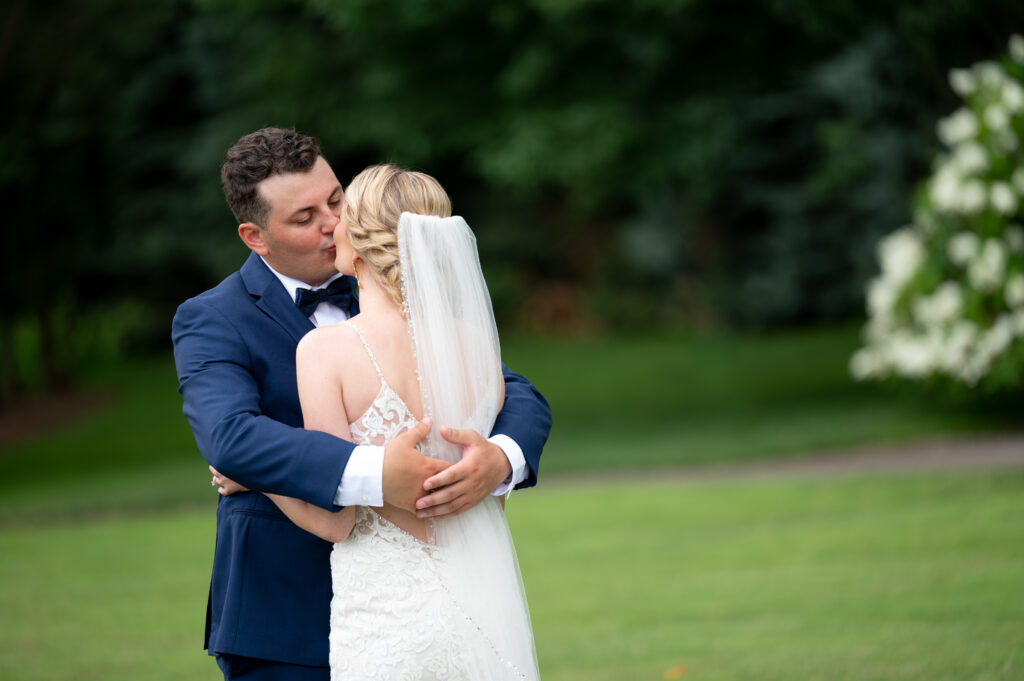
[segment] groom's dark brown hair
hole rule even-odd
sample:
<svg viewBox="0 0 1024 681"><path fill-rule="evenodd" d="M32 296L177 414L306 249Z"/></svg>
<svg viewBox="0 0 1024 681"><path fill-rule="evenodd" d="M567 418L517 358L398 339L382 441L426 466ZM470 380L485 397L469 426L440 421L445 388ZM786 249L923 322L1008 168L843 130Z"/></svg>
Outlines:
<svg viewBox="0 0 1024 681"><path fill-rule="evenodd" d="M221 181L228 204L239 223L251 222L264 228L270 207L258 191L258 184L271 175L310 171L320 154L319 144L315 138L303 135L293 130L267 127L246 135L238 140L227 152L221 171Z"/></svg>

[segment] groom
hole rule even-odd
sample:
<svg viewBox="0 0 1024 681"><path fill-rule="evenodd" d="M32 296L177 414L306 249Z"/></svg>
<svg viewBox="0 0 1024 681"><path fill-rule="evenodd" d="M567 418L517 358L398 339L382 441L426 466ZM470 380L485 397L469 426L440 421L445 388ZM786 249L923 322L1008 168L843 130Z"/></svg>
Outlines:
<svg viewBox="0 0 1024 681"><path fill-rule="evenodd" d="M223 191L238 222L238 235L252 252L241 269L210 290L181 304L174 318L172 335L183 408L203 457L223 475L251 489L295 497L333 511L348 505L380 506L384 500L429 518L465 511L490 494L535 484L541 451L551 426L549 405L527 380L505 368L506 400L489 440L471 431L451 431L449 439L464 446L462 460L452 466L423 456L413 448L429 429L424 423L383 447L355 445L321 432L303 430L296 384L295 351L298 341L315 326L337 323L359 312L351 280L335 271L332 234L341 214L342 188L314 139L288 130L265 128L242 138L229 150L222 168ZM228 679L328 679L329 604L332 596L329 564L330 544L294 526L265 495L254 492L219 497L217 535L207 611L205 645Z"/></svg>

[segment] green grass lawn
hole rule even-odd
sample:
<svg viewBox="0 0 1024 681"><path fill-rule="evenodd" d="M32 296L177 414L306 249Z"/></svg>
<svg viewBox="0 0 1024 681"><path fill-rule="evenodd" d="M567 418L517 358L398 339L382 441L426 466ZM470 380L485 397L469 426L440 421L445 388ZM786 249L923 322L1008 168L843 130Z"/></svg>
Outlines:
<svg viewBox="0 0 1024 681"><path fill-rule="evenodd" d="M930 474L837 479L682 482L675 473L648 485L575 485L565 481L573 472L617 468L659 468L792 455L859 445L1015 426L1012 418L951 409L848 379L845 362L858 341L852 329L831 329L758 337L654 337L582 340L506 340L505 361L535 381L552 403L556 426L543 458L541 488L513 496L509 511L529 592L544 679L633 679L941 681L1024 678L1024 523L1024 472ZM113 393L113 401L86 417L0 451L0 679L217 679L216 665L200 651L214 532L213 491L181 411L172 362L164 358L94 369L85 386Z"/></svg>
<svg viewBox="0 0 1024 681"><path fill-rule="evenodd" d="M1024 677L1024 471L813 480L761 480L690 483L670 480L644 486L552 484L513 496L509 509L531 606L544 680L657 680L674 676L710 681L779 680L947 681L1012 679ZM70 523L0 529L0 678L12 680L217 679L218 671L201 650L205 597L213 543L213 506Z"/></svg>
<svg viewBox="0 0 1024 681"><path fill-rule="evenodd" d="M1011 426L1007 419L945 409L871 385L857 385L848 378L847 359L857 344L856 329L838 328L762 336L701 336L671 335L609 339L506 339L502 352L508 364L533 380L551 401L555 426L542 462L542 475L614 468L653 468L791 455L882 442ZM0 450L0 524L197 503L210 495L206 471L181 412L173 364L169 357L96 369L86 377L86 387L113 391L113 403L82 421L54 428L48 435Z"/></svg>
<svg viewBox="0 0 1024 681"><path fill-rule="evenodd" d="M1024 677L1024 552L1024 527L1018 520L1024 508L1024 473L897 477L837 481L749 482L538 492L513 514L546 679L657 679L670 667L685 667L688 678L714 680L818 679L913 680L1011 679Z"/></svg>

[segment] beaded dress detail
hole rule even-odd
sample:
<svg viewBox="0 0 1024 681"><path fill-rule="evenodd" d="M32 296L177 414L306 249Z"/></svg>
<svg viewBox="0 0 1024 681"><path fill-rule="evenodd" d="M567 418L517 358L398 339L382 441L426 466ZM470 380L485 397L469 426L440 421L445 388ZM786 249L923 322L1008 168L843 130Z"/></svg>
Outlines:
<svg viewBox="0 0 1024 681"><path fill-rule="evenodd" d="M474 623L454 601L442 575L445 557L441 547L423 542L369 508L361 505L357 508L355 525L347 540L335 544L331 556L333 595L331 606L330 663L332 681L400 680L405 681L467 681L477 677L462 653L469 646L490 646ZM352 323L345 323L357 332L378 374L381 389L371 405L350 427L354 443L383 445L417 422L407 405L387 383L361 330ZM509 679L523 678L509 669Z"/></svg>

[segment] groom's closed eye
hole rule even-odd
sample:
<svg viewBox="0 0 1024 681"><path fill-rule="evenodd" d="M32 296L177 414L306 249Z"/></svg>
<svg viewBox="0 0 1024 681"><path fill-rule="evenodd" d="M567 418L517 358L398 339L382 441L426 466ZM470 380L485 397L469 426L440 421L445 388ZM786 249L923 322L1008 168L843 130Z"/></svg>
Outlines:
<svg viewBox="0 0 1024 681"><path fill-rule="evenodd" d="M313 219L315 211L314 207L308 207L297 210L293 219L296 224L303 225L309 224ZM333 208L339 206L341 202L341 193L339 188L329 199L327 204Z"/></svg>

